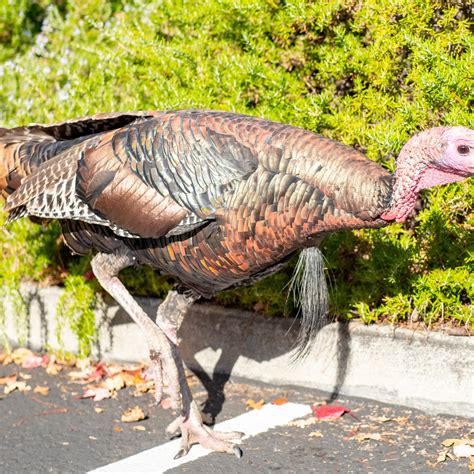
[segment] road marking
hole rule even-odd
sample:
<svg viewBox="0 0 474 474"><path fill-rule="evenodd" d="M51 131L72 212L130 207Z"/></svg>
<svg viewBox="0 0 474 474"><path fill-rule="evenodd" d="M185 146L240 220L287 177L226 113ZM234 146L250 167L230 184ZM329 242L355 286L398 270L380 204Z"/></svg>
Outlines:
<svg viewBox="0 0 474 474"><path fill-rule="evenodd" d="M213 452L197 445L193 446L188 454L182 458L176 460L172 459L179 450L180 440L177 439L119 461L88 472L88 474L113 473L163 473L167 470L192 461L207 455ZM286 424L290 421L311 414L311 409L309 405L288 403L284 405L265 404L260 410L253 410L216 425L215 429L219 431L240 431L245 433L244 439L263 433L272 428Z"/></svg>

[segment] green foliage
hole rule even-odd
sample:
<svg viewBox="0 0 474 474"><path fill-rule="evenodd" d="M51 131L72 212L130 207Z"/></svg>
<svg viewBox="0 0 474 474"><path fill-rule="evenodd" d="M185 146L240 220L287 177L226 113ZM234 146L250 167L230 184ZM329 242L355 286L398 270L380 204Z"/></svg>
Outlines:
<svg viewBox="0 0 474 474"><path fill-rule="evenodd" d="M472 103L473 41L467 3L454 0L386 0L313 2L268 0L128 1L70 0L58 1L8 0L0 9L0 123L4 126L55 121L104 111L201 107L234 110L302 126L358 148L391 170L400 147L414 132L431 126L458 124L473 127ZM472 325L473 205L474 186L472 182L447 186L422 195L423 210L406 225L394 225L378 231L361 231L330 236L323 245L332 286L332 309L342 317L358 316L369 322L384 318L394 321L410 319L414 313L430 324L447 319ZM80 274L86 272L88 260L64 261L65 251L53 249L58 235L57 225L44 229L24 221L0 232L0 251L7 260L0 263L2 281L19 281L20 277L38 280L67 271ZM291 268L248 288L221 294L217 299L220 303L260 309L268 314L293 313L292 302L287 305L285 288ZM163 294L171 283L150 270L124 273L129 286L138 294Z"/></svg>
<svg viewBox="0 0 474 474"><path fill-rule="evenodd" d="M69 275L64 282L64 292L61 296L57 309L57 321L56 334L58 341L61 341L61 332L66 324L73 332L77 336L78 342L78 352L80 357L85 357L89 355L96 336L96 330L94 310L97 302L96 293L92 287L87 283L83 277L75 275Z"/></svg>
<svg viewBox="0 0 474 474"><path fill-rule="evenodd" d="M25 279L40 281L54 280L58 265L56 241L59 237L59 226L54 224L46 228L28 221L12 223L8 228L4 227L4 214L0 213L0 247L1 251L0 268L0 341L4 347L8 348L9 344L4 333L6 308L5 304L9 303L12 307L18 339L22 343L26 342L28 328L26 303L19 289L20 282Z"/></svg>

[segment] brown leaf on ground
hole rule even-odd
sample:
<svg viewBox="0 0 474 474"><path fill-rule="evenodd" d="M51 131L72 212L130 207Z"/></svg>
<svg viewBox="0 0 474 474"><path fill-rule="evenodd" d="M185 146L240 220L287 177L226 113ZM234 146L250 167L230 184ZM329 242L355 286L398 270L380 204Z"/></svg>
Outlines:
<svg viewBox="0 0 474 474"><path fill-rule="evenodd" d="M123 388L125 385L124 379L122 378L121 374L117 374L113 376L106 379L103 383L103 385L111 391L115 390L117 391Z"/></svg>
<svg viewBox="0 0 474 474"><path fill-rule="evenodd" d="M246 409L261 409L264 405L264 399L261 399L257 402L251 399L248 399L246 402Z"/></svg>
<svg viewBox="0 0 474 474"><path fill-rule="evenodd" d="M154 390L154 382L150 380L151 381L146 381L138 384L135 386L135 390L133 394L134 397L139 397L148 392Z"/></svg>
<svg viewBox="0 0 474 474"><path fill-rule="evenodd" d="M135 406L135 407L127 409L121 416L121 421L127 423L140 421L144 419L145 419L145 415L141 407L137 406Z"/></svg>
<svg viewBox="0 0 474 474"><path fill-rule="evenodd" d="M394 422L403 425L407 424L409 421L409 417L396 417L392 418L388 417L376 417L371 419L376 422L381 423L385 423Z"/></svg>
<svg viewBox="0 0 474 474"><path fill-rule="evenodd" d="M311 417L307 418L290 421L287 426L302 428L306 428L306 427L319 422L315 417Z"/></svg>
<svg viewBox="0 0 474 474"><path fill-rule="evenodd" d="M49 388L50 387L37 385L33 390L34 393L36 393L46 396L49 394Z"/></svg>
<svg viewBox="0 0 474 474"><path fill-rule="evenodd" d="M453 455L453 454L450 453L450 449L448 448L446 448L444 449L438 453L438 458L437 456L436 464L440 463L445 462L447 458L451 459L451 460L455 459Z"/></svg>
<svg viewBox="0 0 474 474"><path fill-rule="evenodd" d="M91 388L87 389L81 397L82 398L92 398L94 402L95 401L100 401L111 397L112 393L106 388L100 387L94 387L96 388Z"/></svg>
<svg viewBox="0 0 474 474"><path fill-rule="evenodd" d="M23 368L30 369L36 368L41 366L46 367L49 361L49 356L45 354L45 355L42 356L38 355L32 354L24 360L23 361L21 365Z"/></svg>
<svg viewBox="0 0 474 474"><path fill-rule="evenodd" d="M368 441L368 440L381 441L383 436L379 433L359 433L351 438L359 442Z"/></svg>
<svg viewBox="0 0 474 474"><path fill-rule="evenodd" d="M31 386L27 385L26 382L22 381L15 381L11 383L6 385L4 389L4 394L8 394L16 390L20 391L21 392L25 392L31 390Z"/></svg>
<svg viewBox="0 0 474 474"><path fill-rule="evenodd" d="M447 455L449 451L448 447L447 449L444 449L438 453L438 457L437 458L436 463L441 463L446 461Z"/></svg>
<svg viewBox="0 0 474 474"><path fill-rule="evenodd" d="M67 374L72 379L77 383L89 383L97 381L108 375L106 367L101 363L99 363L94 366L89 365L84 368L78 371L72 371ZM79 367L82 367L82 364L79 364Z"/></svg>
<svg viewBox="0 0 474 474"><path fill-rule="evenodd" d="M17 375L15 374L11 374L11 375L0 378L0 385L7 385L12 383L16 381L17 377Z"/></svg>
<svg viewBox="0 0 474 474"><path fill-rule="evenodd" d="M18 365L22 365L25 360L26 360L33 355L34 355L32 351L26 348L17 348L11 353L11 357L14 363Z"/></svg>
<svg viewBox="0 0 474 474"><path fill-rule="evenodd" d="M323 433L320 431L311 431L308 436L311 438L315 438L324 437Z"/></svg>
<svg viewBox="0 0 474 474"><path fill-rule="evenodd" d="M28 374L21 372L20 371L19 375L22 379L26 380L30 380L32 377L32 375L30 374Z"/></svg>
<svg viewBox="0 0 474 474"><path fill-rule="evenodd" d="M134 431L146 431L146 428L145 427L141 425L136 425L138 426L133 426L132 429Z"/></svg>
<svg viewBox="0 0 474 474"><path fill-rule="evenodd" d="M143 379L140 374L141 373L133 373L129 371L123 371L116 377L120 377L123 381L123 382L126 387L135 386L139 385L139 384L143 383Z"/></svg>
<svg viewBox="0 0 474 474"><path fill-rule="evenodd" d="M13 359L10 353L1 353L0 356L0 363L5 366L10 364L13 363Z"/></svg>
<svg viewBox="0 0 474 474"><path fill-rule="evenodd" d="M58 374L63 368L63 366L58 363L56 363L56 358L53 354L53 356L51 356L45 370L48 375L54 376Z"/></svg>
<svg viewBox="0 0 474 474"><path fill-rule="evenodd" d="M81 371L85 371L86 369L90 368L91 362L89 358L83 358L81 359L76 359L74 364L76 368L77 368Z"/></svg>
<svg viewBox="0 0 474 474"><path fill-rule="evenodd" d="M114 426L113 431L117 433L119 433L123 431L123 429L122 428L118 426Z"/></svg>
<svg viewBox="0 0 474 474"><path fill-rule="evenodd" d="M448 438L450 439L446 439L440 443L445 447L448 447L467 444L468 445L474 446L474 440L464 439L460 439Z"/></svg>
<svg viewBox="0 0 474 474"><path fill-rule="evenodd" d="M276 405L283 405L288 403L288 398L284 397L280 397L271 401L271 404Z"/></svg>
<svg viewBox="0 0 474 474"><path fill-rule="evenodd" d="M99 414L105 411L104 410L104 409L99 407L94 407L94 411Z"/></svg>

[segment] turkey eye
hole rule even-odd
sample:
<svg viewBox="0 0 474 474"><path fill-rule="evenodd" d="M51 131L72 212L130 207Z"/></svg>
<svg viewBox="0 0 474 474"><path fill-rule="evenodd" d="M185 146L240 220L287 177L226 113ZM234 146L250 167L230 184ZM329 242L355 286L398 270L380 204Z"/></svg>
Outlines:
<svg viewBox="0 0 474 474"><path fill-rule="evenodd" d="M462 155L467 155L469 152L469 146L465 145L459 145L457 148L458 153Z"/></svg>

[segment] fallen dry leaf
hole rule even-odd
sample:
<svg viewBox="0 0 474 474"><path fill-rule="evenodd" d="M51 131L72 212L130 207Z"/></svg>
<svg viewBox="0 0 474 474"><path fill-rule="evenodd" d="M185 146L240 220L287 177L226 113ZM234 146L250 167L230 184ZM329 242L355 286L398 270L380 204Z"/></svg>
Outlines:
<svg viewBox="0 0 474 474"><path fill-rule="evenodd" d="M450 439L446 439L440 443L444 446L448 447L467 444L468 445L474 446L474 440L464 439L460 439L448 438Z"/></svg>
<svg viewBox="0 0 474 474"><path fill-rule="evenodd" d="M381 441L383 436L379 433L359 433L352 437L356 440L356 441L361 442L368 440Z"/></svg>
<svg viewBox="0 0 474 474"><path fill-rule="evenodd" d="M466 444L455 444L453 447L453 453L457 458L474 456L474 447L469 444L465 443Z"/></svg>
<svg viewBox="0 0 474 474"><path fill-rule="evenodd" d="M108 378L104 381L104 385L110 390L112 391L114 390L118 390L122 389L125 385L125 383L123 379L120 374L118 374Z"/></svg>
<svg viewBox="0 0 474 474"><path fill-rule="evenodd" d="M1 354L0 355L0 363L5 366L11 364L13 361L12 355L11 354L3 353Z"/></svg>
<svg viewBox="0 0 474 474"><path fill-rule="evenodd" d="M145 427L141 425L136 425L138 426L134 426L133 425L132 430L137 431L145 431L146 429Z"/></svg>
<svg viewBox="0 0 474 474"><path fill-rule="evenodd" d="M119 374L122 379L126 387L135 386L143 382L144 381L140 374L141 373L133 373L130 371L123 371ZM133 371L136 372L142 372L140 371Z"/></svg>
<svg viewBox="0 0 474 474"><path fill-rule="evenodd" d="M82 371L84 371L91 366L91 362L89 358L83 358L81 359L76 359L75 363L74 364L76 367Z"/></svg>
<svg viewBox="0 0 474 474"><path fill-rule="evenodd" d="M438 458L437 456L436 464L438 463L445 462L447 458L454 460L455 458L452 453L448 452L451 450L448 448L446 448L444 449L438 453Z"/></svg>
<svg viewBox="0 0 474 474"><path fill-rule="evenodd" d="M20 371L19 375L22 379L26 380L30 380L32 377L32 375L30 374L28 374L21 372Z"/></svg>
<svg viewBox="0 0 474 474"><path fill-rule="evenodd" d="M246 402L246 409L261 409L264 405L264 399L262 399L257 402L251 399L248 399Z"/></svg>
<svg viewBox="0 0 474 474"><path fill-rule="evenodd" d="M449 451L449 449L444 449L438 453L438 456L436 462L437 463L445 462L446 458Z"/></svg>
<svg viewBox="0 0 474 474"><path fill-rule="evenodd" d="M139 406L135 406L135 407L127 409L121 416L121 421L126 423L140 421L144 419L145 419L145 415L143 411Z"/></svg>
<svg viewBox="0 0 474 474"><path fill-rule="evenodd" d="M16 381L17 377L16 373L8 376L0 378L0 385L3 385L10 384Z"/></svg>
<svg viewBox="0 0 474 474"><path fill-rule="evenodd" d="M36 368L42 366L46 366L48 363L49 359L48 355L39 356L32 353L28 356L28 357L24 359L21 365L23 368L30 369Z"/></svg>
<svg viewBox="0 0 474 474"><path fill-rule="evenodd" d="M50 387L37 385L33 390L34 393L36 393L46 396L49 394L49 388Z"/></svg>
<svg viewBox="0 0 474 474"><path fill-rule="evenodd" d="M22 365L24 361L33 355L32 351L26 348L17 348L11 353L11 357L14 363L18 365Z"/></svg>
<svg viewBox="0 0 474 474"><path fill-rule="evenodd" d="M351 410L345 407L336 405L323 405L319 406L313 405L312 410L318 420L333 420L337 419L341 417L346 413L351 413Z"/></svg>
<svg viewBox="0 0 474 474"><path fill-rule="evenodd" d="M311 431L308 436L311 438L315 438L324 437L323 433L320 431Z"/></svg>
<svg viewBox="0 0 474 474"><path fill-rule="evenodd" d="M271 404L276 405L283 405L288 403L288 398L284 397L280 397L271 401Z"/></svg>
<svg viewBox="0 0 474 474"><path fill-rule="evenodd" d="M82 398L93 398L93 401L100 401L104 399L110 398L113 394L106 388L100 387L96 387L98 388L91 388L87 389L81 397Z"/></svg>
<svg viewBox="0 0 474 474"><path fill-rule="evenodd" d="M307 418L290 421L287 426L292 426L300 428L304 428L313 424L318 423L318 420L314 417L311 417Z"/></svg>
<svg viewBox="0 0 474 474"><path fill-rule="evenodd" d="M376 422L381 423L397 422L396 423L404 425L404 424L408 423L409 419L408 417L396 417L392 418L388 417L376 417L371 419Z"/></svg>
<svg viewBox="0 0 474 474"><path fill-rule="evenodd" d="M94 411L99 414L105 411L104 410L104 409L99 407L94 407Z"/></svg>
<svg viewBox="0 0 474 474"><path fill-rule="evenodd" d="M31 390L31 387L28 385L23 381L15 381L5 386L4 391L5 394L8 394L16 390L20 391L21 392L25 392Z"/></svg>
<svg viewBox="0 0 474 474"><path fill-rule="evenodd" d="M45 370L48 375L54 376L58 374L63 368L63 366L56 363L51 359L47 366Z"/></svg>
<svg viewBox="0 0 474 474"><path fill-rule="evenodd" d="M143 394L154 390L154 382L152 381L146 381L136 385L135 390L133 394L134 397L139 397L143 395Z"/></svg>
<svg viewBox="0 0 474 474"><path fill-rule="evenodd" d="M94 367L90 365L83 367L84 364L80 364L76 363L76 366L82 370L77 371L73 371L69 372L68 376L73 379L79 383L88 383L96 381L101 379L108 374L104 365L100 363L96 364Z"/></svg>
<svg viewBox="0 0 474 474"><path fill-rule="evenodd" d="M118 426L114 426L113 431L117 433L119 433L123 431L123 429L122 428Z"/></svg>

